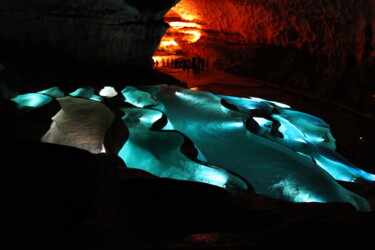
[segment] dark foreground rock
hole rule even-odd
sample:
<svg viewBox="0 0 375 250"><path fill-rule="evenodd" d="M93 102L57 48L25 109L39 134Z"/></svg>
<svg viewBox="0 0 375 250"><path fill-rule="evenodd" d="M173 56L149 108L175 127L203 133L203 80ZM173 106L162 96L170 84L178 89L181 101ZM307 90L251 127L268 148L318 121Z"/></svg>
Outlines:
<svg viewBox="0 0 375 250"><path fill-rule="evenodd" d="M140 170L127 169L117 157L102 154L94 155L79 149L6 137L2 137L0 147L2 154L1 175L2 225L6 230L2 232L1 241L2 249L238 249L249 248L260 249L286 247L302 248L326 246L332 248L372 249L374 244L371 240L374 229L375 213L360 213L348 204L295 204L258 195L251 192L231 194L219 188L204 184L158 178Z"/></svg>

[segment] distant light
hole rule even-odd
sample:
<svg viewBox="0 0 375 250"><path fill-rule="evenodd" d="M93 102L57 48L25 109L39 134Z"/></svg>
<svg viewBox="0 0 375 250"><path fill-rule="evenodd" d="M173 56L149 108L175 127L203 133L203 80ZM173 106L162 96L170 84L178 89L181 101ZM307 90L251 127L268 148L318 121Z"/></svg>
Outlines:
<svg viewBox="0 0 375 250"><path fill-rule="evenodd" d="M190 88L190 90L199 90L199 88L197 87L194 87Z"/></svg>
<svg viewBox="0 0 375 250"><path fill-rule="evenodd" d="M188 40L188 42L193 43L197 42L200 38L201 36L201 32L197 30L182 30L179 32L190 35L187 38L186 36L186 40Z"/></svg>
<svg viewBox="0 0 375 250"><path fill-rule="evenodd" d="M362 135L361 137L359 137L360 140L364 140L363 139Z"/></svg>
<svg viewBox="0 0 375 250"><path fill-rule="evenodd" d="M103 97L107 97L110 98L115 96L119 93L112 87L110 86L105 86L104 88L100 90L99 95Z"/></svg>
<svg viewBox="0 0 375 250"><path fill-rule="evenodd" d="M183 28L186 27L192 27L201 28L201 25L197 24L198 23L188 22L180 22L176 21L174 22L170 22L169 25L173 27Z"/></svg>

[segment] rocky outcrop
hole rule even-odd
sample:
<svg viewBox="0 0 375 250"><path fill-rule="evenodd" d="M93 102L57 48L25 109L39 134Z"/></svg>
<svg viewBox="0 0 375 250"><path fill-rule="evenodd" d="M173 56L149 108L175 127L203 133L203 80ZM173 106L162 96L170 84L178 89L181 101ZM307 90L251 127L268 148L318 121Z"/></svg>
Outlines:
<svg viewBox="0 0 375 250"><path fill-rule="evenodd" d="M352 248L373 249L373 244L371 240L375 218L373 213L362 213L345 204L322 204L312 203L296 204L257 195L249 191L244 193L230 194L219 188L205 184L158 178L140 170L124 168L116 158L104 154L95 155L83 150L59 145L47 144L10 137L0 137L0 148L3 153L2 162L2 188L0 192L3 204L0 211L3 227L7 229L3 231L0 242L4 249L46 249L50 250L67 249L88 249L92 250L119 249L269 249L281 247L305 248L306 244L315 248L326 246L332 249ZM374 194L373 188L369 186L369 194Z"/></svg>
<svg viewBox="0 0 375 250"><path fill-rule="evenodd" d="M93 0L87 1L37 1L15 0L17 1L1 1L0 6L0 59L7 67L15 65L21 73L28 72L27 78L39 79L40 84L53 81L61 82L65 79L72 81L90 81L96 77L104 76L107 80L114 79L116 74L123 79L130 74L150 68L152 56L168 26L163 20L164 15L178 0L165 0L156 2L148 1L120 1L116 0L108 1Z"/></svg>

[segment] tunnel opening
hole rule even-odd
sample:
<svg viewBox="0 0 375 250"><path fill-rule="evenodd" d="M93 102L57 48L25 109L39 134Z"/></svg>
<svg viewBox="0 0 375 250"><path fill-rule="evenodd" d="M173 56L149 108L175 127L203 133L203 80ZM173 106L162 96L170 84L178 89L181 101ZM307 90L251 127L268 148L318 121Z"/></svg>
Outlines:
<svg viewBox="0 0 375 250"><path fill-rule="evenodd" d="M184 8L184 4L180 2L165 15L164 20L170 26L162 38L158 47L153 57L154 67L158 68L159 66L166 67L174 67L173 63L175 59L184 58L190 58L196 56L198 56L188 49L189 46L194 45L201 39L202 35L202 26L197 19L195 19L193 15L184 13L179 13L175 10L178 9ZM180 65L175 65L178 67Z"/></svg>

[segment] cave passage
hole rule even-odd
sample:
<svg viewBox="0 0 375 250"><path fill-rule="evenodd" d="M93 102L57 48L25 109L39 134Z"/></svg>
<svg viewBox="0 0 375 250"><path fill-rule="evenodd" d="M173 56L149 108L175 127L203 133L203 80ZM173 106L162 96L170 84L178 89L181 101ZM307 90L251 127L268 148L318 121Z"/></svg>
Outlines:
<svg viewBox="0 0 375 250"><path fill-rule="evenodd" d="M155 67L161 66L165 67L169 66L173 67L171 61L183 57L190 57L193 55L187 49L183 49L180 45L188 44L193 45L201 38L202 32L202 26L196 21L192 15L186 14L178 14L175 10L182 7L184 3L180 2L177 6L173 8L165 15L164 20L170 26L162 38L158 47L153 57Z"/></svg>

